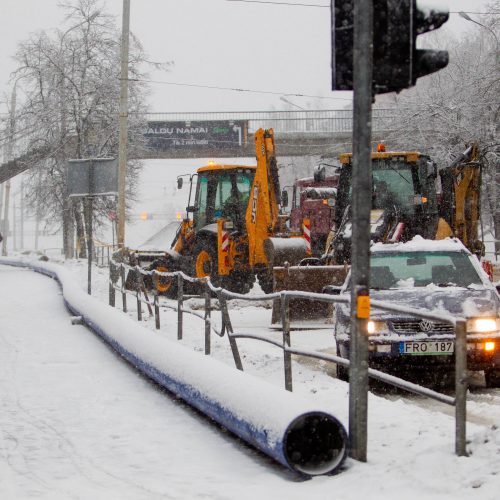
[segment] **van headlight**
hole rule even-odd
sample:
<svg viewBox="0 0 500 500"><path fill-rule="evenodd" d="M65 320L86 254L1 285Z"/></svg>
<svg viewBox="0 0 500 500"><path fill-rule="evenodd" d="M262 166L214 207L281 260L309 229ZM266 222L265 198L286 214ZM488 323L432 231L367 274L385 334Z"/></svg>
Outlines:
<svg viewBox="0 0 500 500"><path fill-rule="evenodd" d="M497 332L500 328L500 318L475 318L467 320L467 333L492 333Z"/></svg>
<svg viewBox="0 0 500 500"><path fill-rule="evenodd" d="M367 332L369 335L373 335L381 333L386 332L388 331L388 327L387 323L383 321L379 321L369 320L367 324Z"/></svg>

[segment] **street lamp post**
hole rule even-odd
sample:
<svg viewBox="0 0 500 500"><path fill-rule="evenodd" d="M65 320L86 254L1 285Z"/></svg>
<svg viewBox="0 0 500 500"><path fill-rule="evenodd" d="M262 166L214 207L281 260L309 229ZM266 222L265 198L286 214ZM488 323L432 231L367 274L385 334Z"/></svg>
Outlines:
<svg viewBox="0 0 500 500"><path fill-rule="evenodd" d="M459 16L466 20L474 23L488 30L492 34L495 39L497 50L498 52L499 45L499 41L497 36L493 29L473 19L466 13L460 10L459 15Z"/></svg>

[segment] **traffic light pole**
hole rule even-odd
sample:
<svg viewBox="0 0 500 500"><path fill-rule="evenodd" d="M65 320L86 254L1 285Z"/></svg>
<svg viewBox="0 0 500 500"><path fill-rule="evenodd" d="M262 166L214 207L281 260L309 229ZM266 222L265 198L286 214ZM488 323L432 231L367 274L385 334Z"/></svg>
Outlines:
<svg viewBox="0 0 500 500"><path fill-rule="evenodd" d="M367 326L369 315L369 283L370 219L372 182L371 167L371 128L372 82L373 6L372 0L356 0L354 4L354 28L353 73L354 92L353 101L353 160L352 183L352 223L351 314L349 417L350 457L366 463L367 457L368 370L368 349Z"/></svg>

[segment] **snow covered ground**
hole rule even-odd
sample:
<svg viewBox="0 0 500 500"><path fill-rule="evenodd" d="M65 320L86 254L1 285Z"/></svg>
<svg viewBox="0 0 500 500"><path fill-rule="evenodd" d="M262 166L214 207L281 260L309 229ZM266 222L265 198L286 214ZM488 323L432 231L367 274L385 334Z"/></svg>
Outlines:
<svg viewBox="0 0 500 500"><path fill-rule="evenodd" d="M368 464L348 460L342 474L303 481L210 422L171 395L141 377L85 327L71 325L57 283L31 271L0 265L0 346L0 430L0 498L94 499L207 498L285 498L394 499L398 498L494 499L500 490L500 433L499 429L500 391L474 388L470 394L468 432L470 457L454 456L454 409L401 393L369 394ZM297 359L293 363L294 391L318 402L347 424L348 385L332 377L333 367ZM238 342L245 371L283 388L282 357L274 346L247 340ZM279 332L269 329L270 309L233 300L230 312L236 331L250 331L279 338ZM324 330L292 332L292 346L331 351L334 347L330 328ZM186 314L183 345L203 355L203 321ZM162 328L157 334L176 341L176 312L166 309L167 301L162 306ZM97 301L107 302L107 270L95 268L93 294ZM233 364L227 338L213 338L213 357L222 363ZM62 264L72 272L79 287L86 291L86 263L70 261ZM133 297L129 297L130 323L136 323ZM146 315L142 324L154 330L154 321ZM199 307L197 299L190 299L188 306Z"/></svg>
<svg viewBox="0 0 500 500"><path fill-rule="evenodd" d="M264 455L252 449L141 376L84 327L71 325L58 285L45 276L0 264L0 499L148 499L165 498L256 499L397 499L497 499L500 489L500 390L484 390L480 377L468 396L468 458L455 457L453 408L398 391L369 394L368 464L347 460L342 474L303 481ZM153 243L171 242L172 226L166 227L186 205L188 189L176 190L176 175L191 173L206 160L146 160L139 197L126 230L128 246L140 246L156 234ZM323 362L316 363L303 358L293 358L293 391L330 409L347 427L348 385L334 378L334 367ZM281 388L284 384L282 352L272 346L251 340L238 341L245 371ZM269 328L271 310L263 305L231 300L230 312L235 330L251 332L280 339L280 332ZM292 346L336 352L331 327L321 330L292 332ZM204 324L201 320L186 313L183 346L203 355ZM176 342L176 312L166 308L168 301L162 302L162 328L157 334ZM212 337L212 358L228 365L234 366L227 338ZM107 269L93 269L93 296L99 302L107 303ZM67 261L60 264L71 271L80 287L86 291L86 262ZM130 324L136 323L135 300L128 297ZM154 331L154 322L145 312L143 324ZM200 301L192 298L185 307L200 308ZM237 163L252 164L254 159L237 159ZM152 215L144 221L140 217L142 211ZM106 240L105 231L99 237Z"/></svg>

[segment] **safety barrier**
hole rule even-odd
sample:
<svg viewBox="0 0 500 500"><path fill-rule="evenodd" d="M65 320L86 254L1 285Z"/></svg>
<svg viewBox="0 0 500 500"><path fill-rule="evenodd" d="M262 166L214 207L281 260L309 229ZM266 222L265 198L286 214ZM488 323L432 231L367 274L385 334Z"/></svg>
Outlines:
<svg viewBox="0 0 500 500"><path fill-rule="evenodd" d="M160 330L160 310L157 286L161 277L177 279L177 306L165 302L162 306L178 312L177 327L177 339L181 340L183 336L183 314L187 313L198 317L205 322L205 355L211 354L211 331L223 338L226 332L236 369L244 371L236 339L252 339L268 343L283 350L283 363L285 387L287 391L293 391L292 354L308 357L337 364L347 368L351 365L348 359L337 356L301 349L292 348L289 309L289 300L299 298L332 303L350 303L348 298L318 293L291 291L284 291L261 295L243 295L214 286L208 278L193 278L180 271L166 273L155 270L149 271L142 268L111 260L110 265L109 296L109 304L114 307L116 300L116 290L122 295L122 309L127 312L127 294L134 294L137 302L137 318L142 321L142 304L146 304L150 313L155 319L156 328ZM466 319L445 314L435 314L424 310L404 307L373 300L371 304L374 309L395 312L405 312L426 320L444 322L453 325L455 332L455 396L452 397L372 368L367 369L369 377L406 391L426 397L455 407L455 451L458 456L466 456L466 396L468 387ZM262 335L234 332L229 313L227 299L235 298L248 301L269 301L280 300L281 310L282 341L278 342ZM204 315L183 307L185 281L196 284L203 288L204 304ZM212 294L217 297L222 319L221 328L217 329L211 317L212 305ZM127 272L134 272L138 285L135 291L127 290L125 286ZM153 283L153 306L150 301L144 282L144 276L150 276ZM119 279L121 284L117 285Z"/></svg>

